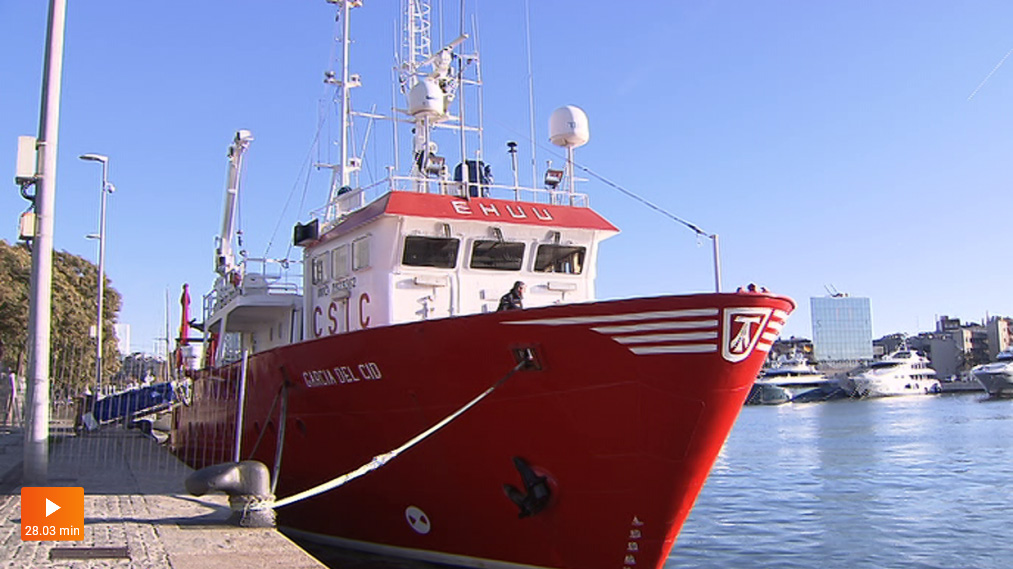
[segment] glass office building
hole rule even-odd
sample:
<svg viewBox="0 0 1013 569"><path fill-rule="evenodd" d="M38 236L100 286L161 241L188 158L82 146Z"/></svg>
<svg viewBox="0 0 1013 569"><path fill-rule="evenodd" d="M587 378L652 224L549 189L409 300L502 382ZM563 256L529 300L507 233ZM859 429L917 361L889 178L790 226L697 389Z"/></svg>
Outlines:
<svg viewBox="0 0 1013 569"><path fill-rule="evenodd" d="M870 301L866 298L836 296L832 297L811 298L811 311L814 358L819 362L850 362L867 361L873 359L871 312Z"/></svg>

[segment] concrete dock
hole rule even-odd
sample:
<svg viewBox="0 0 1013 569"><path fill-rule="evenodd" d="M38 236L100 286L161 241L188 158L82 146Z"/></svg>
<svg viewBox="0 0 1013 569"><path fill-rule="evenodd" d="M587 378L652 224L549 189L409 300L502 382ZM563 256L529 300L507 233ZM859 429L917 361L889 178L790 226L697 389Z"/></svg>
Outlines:
<svg viewBox="0 0 1013 569"><path fill-rule="evenodd" d="M20 430L0 429L0 569L74 568L219 569L238 567L246 569L321 569L326 567L275 529L241 528L224 524L230 513L225 495L189 496L182 485L191 470L172 456L166 449L137 431L111 426L79 437L68 431L51 439L47 486L84 487L84 535L81 541L22 541L20 501L22 482L23 434Z"/></svg>

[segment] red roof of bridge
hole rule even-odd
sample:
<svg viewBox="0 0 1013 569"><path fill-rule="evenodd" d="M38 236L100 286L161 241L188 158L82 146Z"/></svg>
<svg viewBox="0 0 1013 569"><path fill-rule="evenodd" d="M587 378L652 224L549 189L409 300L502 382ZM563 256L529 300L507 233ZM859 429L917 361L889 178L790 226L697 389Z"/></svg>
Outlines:
<svg viewBox="0 0 1013 569"><path fill-rule="evenodd" d="M389 214L440 219L484 221L553 227L614 231L619 229L590 208L565 205L552 205L530 202L485 198L473 198L467 199L455 196L407 192L393 192L388 195L383 212Z"/></svg>

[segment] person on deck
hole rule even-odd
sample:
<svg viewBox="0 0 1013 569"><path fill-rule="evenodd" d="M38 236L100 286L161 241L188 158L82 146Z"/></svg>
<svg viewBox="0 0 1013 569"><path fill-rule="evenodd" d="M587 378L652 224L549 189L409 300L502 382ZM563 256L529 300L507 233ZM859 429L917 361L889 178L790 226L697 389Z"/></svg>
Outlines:
<svg viewBox="0 0 1013 569"><path fill-rule="evenodd" d="M523 308L522 302L523 298L523 293L525 289L525 284L521 281L516 281L510 291L501 297L497 310L498 311L519 309Z"/></svg>

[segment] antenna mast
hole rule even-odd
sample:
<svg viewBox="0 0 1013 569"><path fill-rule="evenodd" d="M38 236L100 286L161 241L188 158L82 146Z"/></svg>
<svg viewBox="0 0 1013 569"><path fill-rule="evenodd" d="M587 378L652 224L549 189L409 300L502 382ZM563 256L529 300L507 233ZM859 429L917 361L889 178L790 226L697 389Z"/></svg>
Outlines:
<svg viewBox="0 0 1013 569"><path fill-rule="evenodd" d="M407 25L405 29L405 64L407 68L408 76L404 78L406 90L410 90L418 81L415 73L431 56L431 6L429 0L407 0Z"/></svg>
<svg viewBox="0 0 1013 569"><path fill-rule="evenodd" d="M431 55L431 6L428 0L407 0L407 4L403 5L405 22L402 50L401 80L403 92L409 97L409 112L415 119L412 147L413 162L420 176L425 176L431 156L435 153L435 145L431 141L432 120L445 112L444 103L429 103L443 98L436 85L430 82L420 85L419 69L434 59Z"/></svg>
<svg viewBox="0 0 1013 569"><path fill-rule="evenodd" d="M418 184L425 185L424 178L444 175L445 159L437 154L438 149L431 136L434 127L439 123L454 119L447 113L450 103L461 91L462 78L451 71L454 60L454 49L469 38L464 33L437 51L433 52L431 33L431 9L429 0L406 0L403 4L405 31L402 37L401 62L399 69L401 88L408 99L408 113L415 123L412 146L414 175L418 175ZM463 108L460 116L456 118L463 134ZM431 68L427 72L422 69L427 67Z"/></svg>
<svg viewBox="0 0 1013 569"><path fill-rule="evenodd" d="M359 169L360 165L359 160L349 158L350 144L349 135L351 110L350 89L360 85L360 77L349 72L351 38L350 37L350 16L351 8L362 6L362 0L327 0L328 3L337 4L341 10L337 17L341 23L341 43L342 47L341 64L341 79L336 78L333 72L327 72L324 82L335 85L339 88L340 115L339 124L340 133L339 146L339 163L335 166L330 166L333 170L330 192L328 203L335 203L342 188L351 186L351 175Z"/></svg>

